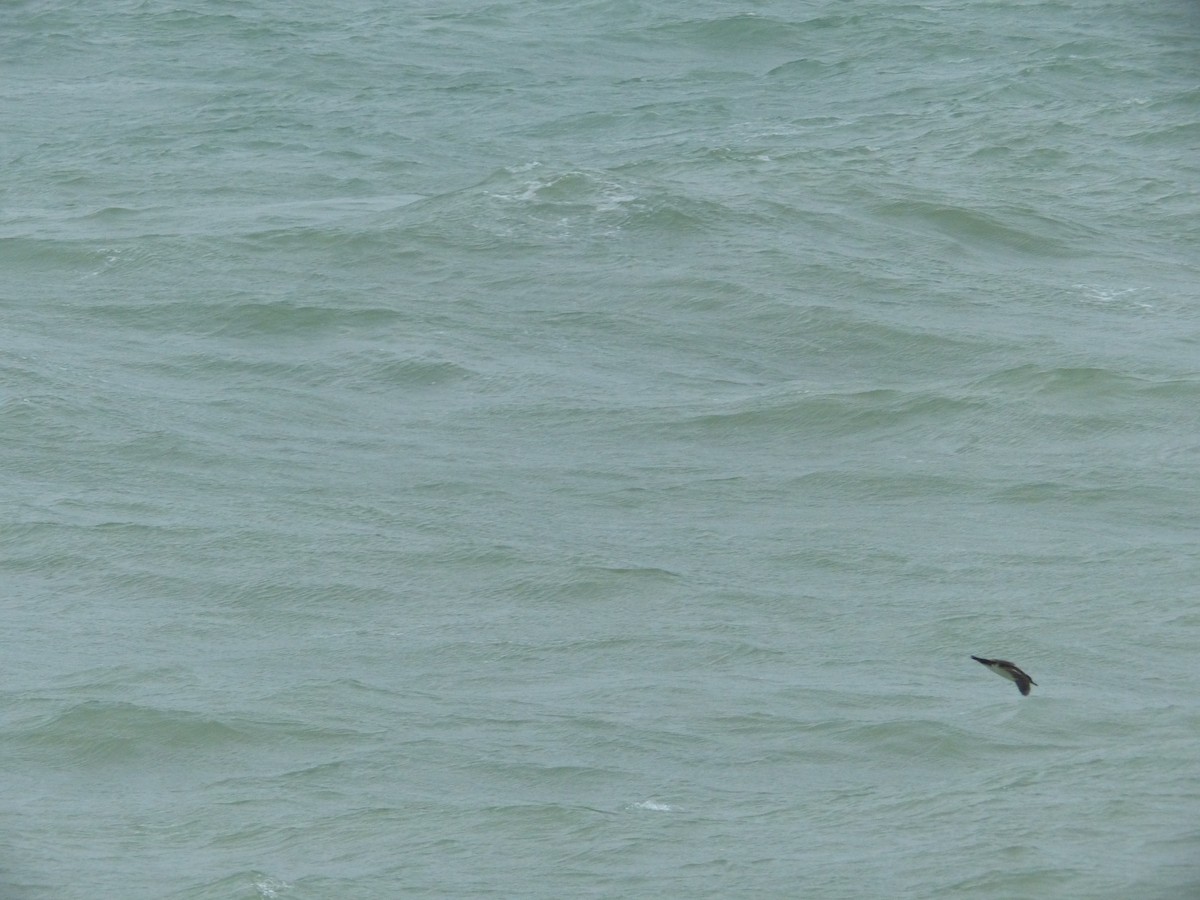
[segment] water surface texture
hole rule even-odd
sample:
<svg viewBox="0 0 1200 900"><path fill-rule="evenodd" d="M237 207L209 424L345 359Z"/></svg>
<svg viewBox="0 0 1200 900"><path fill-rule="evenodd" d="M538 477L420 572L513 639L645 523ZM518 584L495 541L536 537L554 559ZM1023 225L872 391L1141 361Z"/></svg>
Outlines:
<svg viewBox="0 0 1200 900"><path fill-rule="evenodd" d="M840 0L320 3L12 0L0 7L0 605L0 892L6 900L391 900L398 897L595 898L1179 898L1200 896L1200 6L1193 2ZM1011 658L1039 683L1027 699L969 656Z"/></svg>

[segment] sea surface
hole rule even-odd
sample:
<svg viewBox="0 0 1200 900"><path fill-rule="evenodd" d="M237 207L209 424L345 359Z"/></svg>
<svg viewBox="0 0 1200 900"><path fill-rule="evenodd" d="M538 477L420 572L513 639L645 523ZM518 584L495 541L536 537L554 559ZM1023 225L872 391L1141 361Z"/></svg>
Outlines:
<svg viewBox="0 0 1200 900"><path fill-rule="evenodd" d="M811 0L450 0L397 3L240 0L3 0L0 12L0 890L2 900L390 900L394 898L1040 898L1200 898L1200 4L1193 0ZM1028 698L969 658L1010 658L1038 682Z"/></svg>

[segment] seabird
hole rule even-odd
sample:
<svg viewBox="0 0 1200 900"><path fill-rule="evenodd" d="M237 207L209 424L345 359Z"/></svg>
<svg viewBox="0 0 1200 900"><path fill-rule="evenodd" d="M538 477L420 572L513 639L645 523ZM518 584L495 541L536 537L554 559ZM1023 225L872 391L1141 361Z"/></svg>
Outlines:
<svg viewBox="0 0 1200 900"><path fill-rule="evenodd" d="M1005 660L980 658L972 655L971 658L984 665L997 674L1014 682L1023 696L1029 696L1031 685L1037 686L1033 679L1013 663Z"/></svg>

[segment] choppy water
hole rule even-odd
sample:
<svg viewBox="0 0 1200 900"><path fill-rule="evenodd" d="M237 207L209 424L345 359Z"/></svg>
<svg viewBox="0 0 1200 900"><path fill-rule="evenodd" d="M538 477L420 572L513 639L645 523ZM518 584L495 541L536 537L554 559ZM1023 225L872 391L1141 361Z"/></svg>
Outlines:
<svg viewBox="0 0 1200 900"><path fill-rule="evenodd" d="M77 4L28 0L0 8L0 303L0 470L3 486L0 892L6 898L754 897L1175 898L1200 895L1200 548L1200 193L1200 8L1193 2L633 2ZM1027 700L968 656L1010 657L1040 684Z"/></svg>

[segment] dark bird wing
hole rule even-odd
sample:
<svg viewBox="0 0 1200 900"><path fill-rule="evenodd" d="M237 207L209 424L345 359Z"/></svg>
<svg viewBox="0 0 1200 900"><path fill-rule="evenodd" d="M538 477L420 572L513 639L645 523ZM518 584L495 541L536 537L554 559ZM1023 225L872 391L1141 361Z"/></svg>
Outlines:
<svg viewBox="0 0 1200 900"><path fill-rule="evenodd" d="M1028 676L1018 670L1014 675L1014 680L1020 692L1024 696L1030 695L1030 688L1032 681Z"/></svg>

